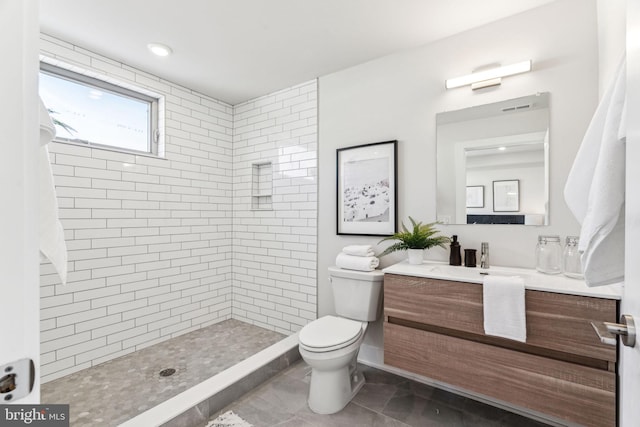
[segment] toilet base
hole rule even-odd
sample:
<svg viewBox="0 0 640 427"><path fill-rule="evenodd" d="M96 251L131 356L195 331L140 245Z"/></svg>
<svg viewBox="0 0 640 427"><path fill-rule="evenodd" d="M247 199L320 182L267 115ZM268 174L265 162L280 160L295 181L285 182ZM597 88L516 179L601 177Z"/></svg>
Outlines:
<svg viewBox="0 0 640 427"><path fill-rule="evenodd" d="M365 383L364 375L358 371L355 362L338 370L328 371L321 371L313 369L312 374L308 403L310 409L315 413L325 415L336 413L343 409L353 398L360 390Z"/></svg>

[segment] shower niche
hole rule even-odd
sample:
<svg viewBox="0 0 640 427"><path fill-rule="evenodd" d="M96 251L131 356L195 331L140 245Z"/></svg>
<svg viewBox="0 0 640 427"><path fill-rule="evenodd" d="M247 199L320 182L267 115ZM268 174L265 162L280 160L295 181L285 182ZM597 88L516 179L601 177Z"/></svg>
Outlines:
<svg viewBox="0 0 640 427"><path fill-rule="evenodd" d="M252 163L252 177L251 200L251 210L272 210L272 202L273 180L272 173L273 169L272 162Z"/></svg>

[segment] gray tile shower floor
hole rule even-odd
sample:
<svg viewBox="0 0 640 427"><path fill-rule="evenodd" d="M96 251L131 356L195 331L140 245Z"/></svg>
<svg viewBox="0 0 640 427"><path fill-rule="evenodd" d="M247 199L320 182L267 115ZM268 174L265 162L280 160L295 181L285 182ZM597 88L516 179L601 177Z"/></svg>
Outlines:
<svg viewBox="0 0 640 427"><path fill-rule="evenodd" d="M100 426L115 426L195 385L284 338L284 335L236 320L226 320L87 369L44 384L41 388L41 402L51 404L57 403L70 404L70 423L71 427ZM177 370L172 376L162 377L158 373L167 367Z"/></svg>
<svg viewBox="0 0 640 427"><path fill-rule="evenodd" d="M310 411L306 402L310 377L310 368L303 361L299 361L219 412L212 417L213 420L221 413L231 410L256 427L404 427L408 426L423 427L543 427L548 425L528 418L386 372L362 365L361 370L364 374L367 382L355 398L341 412L331 415L317 415Z"/></svg>

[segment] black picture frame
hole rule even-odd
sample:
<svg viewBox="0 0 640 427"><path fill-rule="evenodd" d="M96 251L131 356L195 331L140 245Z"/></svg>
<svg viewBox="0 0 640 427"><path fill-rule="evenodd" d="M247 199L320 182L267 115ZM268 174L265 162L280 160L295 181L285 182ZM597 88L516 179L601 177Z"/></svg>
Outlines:
<svg viewBox="0 0 640 427"><path fill-rule="evenodd" d="M466 208L484 208L484 185L477 185L473 186L466 186Z"/></svg>
<svg viewBox="0 0 640 427"><path fill-rule="evenodd" d="M397 232L397 140L393 140L336 149L336 219L337 223L336 232L339 235L389 236Z"/></svg>
<svg viewBox="0 0 640 427"><path fill-rule="evenodd" d="M519 179L513 180L501 180L493 181L493 212L519 212Z"/></svg>

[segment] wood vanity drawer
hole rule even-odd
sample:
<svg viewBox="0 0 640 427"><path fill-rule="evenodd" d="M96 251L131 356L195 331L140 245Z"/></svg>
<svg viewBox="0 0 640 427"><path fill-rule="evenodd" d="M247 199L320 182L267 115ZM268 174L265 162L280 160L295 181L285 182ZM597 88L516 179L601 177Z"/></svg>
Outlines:
<svg viewBox="0 0 640 427"><path fill-rule="evenodd" d="M409 321L438 328L446 335L466 334L473 340L483 340L491 344L543 355L547 349L550 357L562 360L574 360L583 364L613 370L616 359L616 348L601 343L590 325L591 321L617 322L616 301L612 300L547 292L526 290L527 343L523 344L513 341L484 335L482 285L477 284L389 274L385 274L384 289L385 319Z"/></svg>
<svg viewBox="0 0 640 427"><path fill-rule="evenodd" d="M476 342L384 322L384 363L477 393L587 426L615 426L616 407L615 394L616 383L615 373Z"/></svg>

